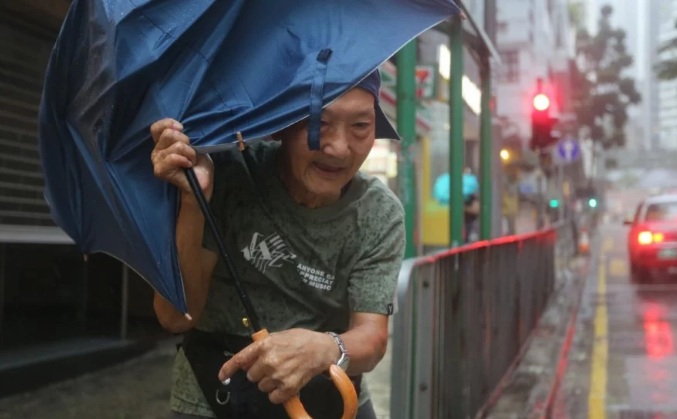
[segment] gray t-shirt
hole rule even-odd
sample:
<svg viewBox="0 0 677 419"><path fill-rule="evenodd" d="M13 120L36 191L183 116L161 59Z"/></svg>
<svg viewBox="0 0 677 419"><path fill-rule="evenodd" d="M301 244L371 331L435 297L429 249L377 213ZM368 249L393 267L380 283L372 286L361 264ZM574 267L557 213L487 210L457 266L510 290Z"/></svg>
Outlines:
<svg viewBox="0 0 677 419"><path fill-rule="evenodd" d="M358 173L347 187L339 201L331 206L315 209L303 207L292 200L278 175L276 157L279 143L274 141L254 141L247 144L255 164L248 167L236 147L215 157L214 193L210 204L232 260L245 286L262 325L271 332L295 328L342 333L348 329L350 311L392 315L395 291L405 243L403 209L398 199L383 183L373 177ZM206 306L197 326L199 330L249 336L249 331L242 323L244 310L223 262L219 259L215 269ZM180 350L175 363L171 408L184 413L212 416L184 355ZM204 248L218 252L213 237L206 226Z"/></svg>

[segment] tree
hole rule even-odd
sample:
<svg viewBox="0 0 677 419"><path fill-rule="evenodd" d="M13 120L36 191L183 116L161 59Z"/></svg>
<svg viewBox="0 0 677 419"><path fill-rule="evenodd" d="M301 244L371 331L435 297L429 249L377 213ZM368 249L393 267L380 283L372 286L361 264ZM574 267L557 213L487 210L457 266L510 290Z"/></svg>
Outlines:
<svg viewBox="0 0 677 419"><path fill-rule="evenodd" d="M669 58L662 60L655 67L657 77L662 80L670 80L677 79L677 58L673 54L673 58ZM669 51L677 52L677 35L676 37L666 42L659 47L658 52L659 54L663 54ZM677 21L675 21L675 28L677 28Z"/></svg>
<svg viewBox="0 0 677 419"><path fill-rule="evenodd" d="M633 57L629 55L626 46L626 34L624 30L612 27L610 20L613 10L611 6L606 5L601 8L598 32L593 36L586 29L579 27L576 38L576 59L572 69L573 103L578 122L581 127L588 127L592 139L600 142L606 148L625 146L625 126L628 120L627 108L642 101L632 78L624 76L624 70L633 65Z"/></svg>

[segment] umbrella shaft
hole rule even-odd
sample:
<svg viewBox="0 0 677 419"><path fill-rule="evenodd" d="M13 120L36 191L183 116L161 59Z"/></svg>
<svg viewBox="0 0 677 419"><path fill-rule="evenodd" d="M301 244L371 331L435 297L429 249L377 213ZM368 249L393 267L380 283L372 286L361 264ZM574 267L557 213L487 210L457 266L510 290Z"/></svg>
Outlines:
<svg viewBox="0 0 677 419"><path fill-rule="evenodd" d="M188 181L196 197L197 201L214 237L222 259L230 273L250 324L254 332L258 332L261 328L259 321L254 308L243 284L241 283L239 275L232 262L226 249L224 241L216 225L215 218L203 193L193 169L188 167L185 171Z"/></svg>

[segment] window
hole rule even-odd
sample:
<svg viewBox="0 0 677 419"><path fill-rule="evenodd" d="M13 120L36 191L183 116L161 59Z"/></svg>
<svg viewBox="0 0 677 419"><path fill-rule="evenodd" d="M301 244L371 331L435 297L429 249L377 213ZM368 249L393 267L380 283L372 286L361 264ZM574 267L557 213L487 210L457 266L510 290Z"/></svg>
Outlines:
<svg viewBox="0 0 677 419"><path fill-rule="evenodd" d="M501 81L509 83L515 83L519 81L519 52L515 50L501 52L501 59L502 63L501 72Z"/></svg>
<svg viewBox="0 0 677 419"><path fill-rule="evenodd" d="M652 204L648 205L645 215L645 221L674 221L677 217L677 202L668 202L662 203Z"/></svg>

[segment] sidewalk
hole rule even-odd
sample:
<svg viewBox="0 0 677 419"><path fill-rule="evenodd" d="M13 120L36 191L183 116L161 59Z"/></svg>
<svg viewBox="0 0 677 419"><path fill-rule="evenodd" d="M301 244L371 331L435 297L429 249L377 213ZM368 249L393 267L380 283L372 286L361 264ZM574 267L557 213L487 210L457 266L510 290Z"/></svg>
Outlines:
<svg viewBox="0 0 677 419"><path fill-rule="evenodd" d="M523 234L530 233L536 231L536 214L534 209L526 205L522 205L516 217L515 226L516 234Z"/></svg>
<svg viewBox="0 0 677 419"><path fill-rule="evenodd" d="M0 399L0 419L29 418L71 419L90 418L113 419L132 418L137 419L168 418L169 414L168 406L171 377L171 367L176 350L176 338L160 342L157 348L139 357L115 366L69 380L49 385L38 390Z"/></svg>
<svg viewBox="0 0 677 419"><path fill-rule="evenodd" d="M392 337L390 332L389 337L387 351L382 360L373 371L364 375L367 381L367 385L371 395L377 418L382 419L386 419L390 418L390 390L392 358ZM392 331L392 316L390 319L389 330Z"/></svg>
<svg viewBox="0 0 677 419"><path fill-rule="evenodd" d="M160 342L157 348L139 357L115 366L69 380L49 385L38 390L7 397L0 399L0 419L30 418L69 419L94 418L103 419L163 419L169 417L169 400L171 376L171 368L176 349L177 339L168 339ZM375 370L367 375L368 385L372 395L378 418L389 418L390 380L390 347L384 359Z"/></svg>
<svg viewBox="0 0 677 419"><path fill-rule="evenodd" d="M557 277L554 291L542 316L526 343L521 357L516 360L513 370L507 373L495 394L495 398L483 417L494 419L511 419L551 417L549 410L552 406L554 396L564 370L570 342L572 329L586 277L588 261L583 259L575 259Z"/></svg>

